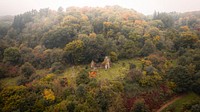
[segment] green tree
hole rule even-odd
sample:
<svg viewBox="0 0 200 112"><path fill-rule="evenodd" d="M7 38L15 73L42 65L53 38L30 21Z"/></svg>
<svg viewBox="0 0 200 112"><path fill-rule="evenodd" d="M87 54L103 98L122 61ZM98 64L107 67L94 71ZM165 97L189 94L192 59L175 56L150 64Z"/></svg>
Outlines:
<svg viewBox="0 0 200 112"><path fill-rule="evenodd" d="M65 47L65 45L73 40L76 34L76 33L71 27L67 27L67 26L65 27L58 27L45 33L43 37L42 38L43 46L44 44L46 48L51 48L49 49L56 48L61 48Z"/></svg>
<svg viewBox="0 0 200 112"><path fill-rule="evenodd" d="M132 112L149 112L149 110L147 106L145 104L144 99L139 99L137 100L136 100L132 108Z"/></svg>
<svg viewBox="0 0 200 112"><path fill-rule="evenodd" d="M83 56L83 51L84 45L83 41L79 40L75 40L71 42L66 45L65 50L64 57L65 61L71 64L77 64L82 62L83 61L83 57L82 54Z"/></svg>
<svg viewBox="0 0 200 112"><path fill-rule="evenodd" d="M163 13L155 12L154 15L153 19L156 20L161 20L163 23L165 28L168 28L173 27L174 23L174 19L172 15L173 14L167 13Z"/></svg>
<svg viewBox="0 0 200 112"><path fill-rule="evenodd" d="M25 62L30 62L31 63L33 61L34 55L32 52L32 49L28 47L25 47L25 46L21 48L20 51L21 57L24 63Z"/></svg>
<svg viewBox="0 0 200 112"><path fill-rule="evenodd" d="M140 52L140 55L143 56L147 56L152 53L156 51L156 47L155 46L151 40L146 40L144 45Z"/></svg>
<svg viewBox="0 0 200 112"><path fill-rule="evenodd" d="M137 82L135 83L139 82L139 81L142 77L142 72L140 70L133 68L135 69L130 69L128 74L126 75L125 80L127 83L134 83Z"/></svg>
<svg viewBox="0 0 200 112"><path fill-rule="evenodd" d="M28 105L26 99L27 98L29 97L30 98L28 93L28 89L24 86L11 86L6 88L5 88L0 92L0 96L3 102L2 101L2 105L1 103L0 106L2 110L2 111L6 112L17 111L23 111L28 110ZM35 99L31 99L29 102L29 104L32 104L31 101Z"/></svg>
<svg viewBox="0 0 200 112"><path fill-rule="evenodd" d="M174 45L177 50L182 47L185 48L195 48L195 44L198 40L198 36L194 33L189 31L187 32L183 32L181 33L179 38L176 39L174 43L176 45Z"/></svg>
<svg viewBox="0 0 200 112"><path fill-rule="evenodd" d="M6 42L2 40L0 40L0 61L3 61L4 56L3 58L4 50L9 46L5 44L7 43Z"/></svg>
<svg viewBox="0 0 200 112"><path fill-rule="evenodd" d="M162 29L164 26L163 22L160 20L153 20L149 22L150 25L156 27L160 29Z"/></svg>
<svg viewBox="0 0 200 112"><path fill-rule="evenodd" d="M76 93L77 97L82 98L84 98L85 97L87 92L86 93L86 89L85 85L81 84L77 87Z"/></svg>
<svg viewBox="0 0 200 112"><path fill-rule="evenodd" d="M147 34L149 34L151 38L153 38L157 36L159 36L159 29L155 27L150 27L148 31L147 30Z"/></svg>
<svg viewBox="0 0 200 112"><path fill-rule="evenodd" d="M104 112L107 111L112 102L111 98L112 92L112 90L111 89L107 87L102 87L104 88L100 88L102 89L98 91L97 94L96 99L98 103L101 110L102 111Z"/></svg>
<svg viewBox="0 0 200 112"><path fill-rule="evenodd" d="M192 77L186 67L182 66L178 66L176 67L175 67L171 69L170 70L168 74L169 80L175 83L176 85L176 89L174 89L178 92L187 92L191 90L191 88L193 81L192 82Z"/></svg>
<svg viewBox="0 0 200 112"><path fill-rule="evenodd" d="M13 27L14 28L21 32L24 27L25 29L25 25L30 22L33 21L33 16L35 15L35 11L33 9L32 11L26 12L23 14L18 15L14 17L14 20L12 25Z"/></svg>
<svg viewBox="0 0 200 112"><path fill-rule="evenodd" d="M65 67L64 66L61 62L56 62L52 64L51 67L51 72L55 73L59 73L58 74L63 72Z"/></svg>
<svg viewBox="0 0 200 112"><path fill-rule="evenodd" d="M200 95L200 90L199 92L200 88L200 85L199 87L200 81L200 71L196 73L193 78L192 89L194 92Z"/></svg>
<svg viewBox="0 0 200 112"><path fill-rule="evenodd" d="M95 38L85 38L81 40L83 41L85 45L84 49L84 53L83 53L85 58L85 60L84 58L85 63L90 63L91 61L92 60L96 60L94 61L99 62L103 61L104 58L107 54L108 56L111 51L115 51L115 50L114 46L115 47L112 40L110 39L106 39L101 35L97 35L97 37Z"/></svg>
<svg viewBox="0 0 200 112"><path fill-rule="evenodd" d="M21 55L18 49L19 48L13 47L8 47L10 48L6 48L4 52L4 61L6 62L10 62L14 64L19 63Z"/></svg>
<svg viewBox="0 0 200 112"><path fill-rule="evenodd" d="M127 40L125 39L124 43L121 45L119 45L119 57L124 58L132 58L138 55L137 49L135 45L135 42L131 40Z"/></svg>
<svg viewBox="0 0 200 112"><path fill-rule="evenodd" d="M83 110L89 112L91 111L90 107L85 103L83 104L78 104L75 109L74 111L77 112L82 112Z"/></svg>

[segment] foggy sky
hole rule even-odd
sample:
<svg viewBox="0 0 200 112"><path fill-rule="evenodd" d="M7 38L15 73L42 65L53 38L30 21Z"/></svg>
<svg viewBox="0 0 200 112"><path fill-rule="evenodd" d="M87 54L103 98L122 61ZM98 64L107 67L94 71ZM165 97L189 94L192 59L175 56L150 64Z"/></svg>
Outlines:
<svg viewBox="0 0 200 112"><path fill-rule="evenodd" d="M130 8L142 13L146 15L151 14L153 14L154 11L165 12L174 12L172 11L180 12L195 11L200 10L200 0L0 0L0 16L7 15L14 15L26 12L27 11L34 9L38 10L42 8L48 8L56 10L61 6L61 7L66 8L72 6L82 7L85 6L94 7L98 6L99 7L103 7L107 5L117 5L121 6L125 8Z"/></svg>

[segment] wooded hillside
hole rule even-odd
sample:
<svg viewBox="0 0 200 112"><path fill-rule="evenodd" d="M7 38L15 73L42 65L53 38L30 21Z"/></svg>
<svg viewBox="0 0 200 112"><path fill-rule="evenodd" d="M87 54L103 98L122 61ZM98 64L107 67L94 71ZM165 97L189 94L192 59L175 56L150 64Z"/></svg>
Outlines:
<svg viewBox="0 0 200 112"><path fill-rule="evenodd" d="M85 7L81 8L75 7L64 9L61 6L57 11L46 8L38 11L34 10L14 16L0 17L0 111L6 112L17 111L46 111L50 112L61 111L78 112L82 111L89 112L121 112L125 111L142 112L156 111L166 101L176 95L189 92L195 92L195 94L200 94L200 24L200 11L181 13L173 12L169 13L161 12L156 12L152 15L146 16L132 9L128 9L117 6L107 6L103 8L98 7L94 8L90 7ZM111 68L105 71L102 67L93 68L89 67L92 60L99 66L103 65L106 55L111 61ZM193 109L191 105L191 108L184 108L184 111Z"/></svg>

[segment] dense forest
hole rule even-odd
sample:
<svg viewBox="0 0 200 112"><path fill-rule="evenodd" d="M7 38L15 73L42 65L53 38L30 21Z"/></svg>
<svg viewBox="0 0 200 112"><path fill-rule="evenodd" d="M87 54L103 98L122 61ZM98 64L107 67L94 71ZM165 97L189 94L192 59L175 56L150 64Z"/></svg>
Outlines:
<svg viewBox="0 0 200 112"><path fill-rule="evenodd" d="M154 112L157 110L171 98L191 92L200 96L200 11L181 13L173 12L169 13L161 12L155 12L152 15L146 16L132 9L128 9L117 6L107 6L103 8L82 7L84 8L72 7L65 9L61 7L56 11L48 8L38 10L34 10L14 16L4 16L0 17L0 112L44 112L58 112L62 111L71 112ZM191 103L186 103L182 111L200 112L200 100L196 99ZM100 66L105 65L106 56L110 59L110 69L105 69ZM174 112L172 107L169 111ZM95 68L92 64L96 64Z"/></svg>

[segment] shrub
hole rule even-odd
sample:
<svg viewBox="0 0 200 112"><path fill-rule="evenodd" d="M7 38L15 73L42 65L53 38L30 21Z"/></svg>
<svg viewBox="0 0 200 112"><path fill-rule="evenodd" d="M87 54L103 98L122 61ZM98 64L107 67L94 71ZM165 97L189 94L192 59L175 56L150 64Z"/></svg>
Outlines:
<svg viewBox="0 0 200 112"><path fill-rule="evenodd" d="M29 82L30 81L26 79L28 78L23 77L18 80L17 81L17 85L23 85Z"/></svg>
<svg viewBox="0 0 200 112"><path fill-rule="evenodd" d="M10 77L14 77L19 75L18 73L18 69L20 69L16 66L4 64L0 64L0 78Z"/></svg>
<svg viewBox="0 0 200 112"><path fill-rule="evenodd" d="M84 110L86 112L90 111L90 107L85 103L81 104L78 104L75 109L75 112L80 112Z"/></svg>
<svg viewBox="0 0 200 112"><path fill-rule="evenodd" d="M140 55L143 56L147 56L152 53L156 51L156 47L155 46L152 42L153 41L147 40L146 40L144 45L140 52Z"/></svg>
<svg viewBox="0 0 200 112"><path fill-rule="evenodd" d="M116 52L110 52L110 57L112 62L114 62L118 60L118 56Z"/></svg>
<svg viewBox="0 0 200 112"><path fill-rule="evenodd" d="M5 75L6 73L6 67L2 64L0 64L0 79L6 77Z"/></svg>
<svg viewBox="0 0 200 112"><path fill-rule="evenodd" d="M54 101L55 100L55 96L53 91L50 89L46 89L43 91L43 95L46 100L50 101Z"/></svg>
<svg viewBox="0 0 200 112"><path fill-rule="evenodd" d="M82 84L77 87L76 94L78 97L82 97L86 96L86 92L87 94L85 86Z"/></svg>
<svg viewBox="0 0 200 112"><path fill-rule="evenodd" d="M56 62L52 64L51 68L51 72L58 74L63 72L64 70L64 65L63 64L59 62Z"/></svg>
<svg viewBox="0 0 200 112"><path fill-rule="evenodd" d="M136 65L132 63L129 63L129 69L131 70L136 68Z"/></svg>
<svg viewBox="0 0 200 112"><path fill-rule="evenodd" d="M35 69L30 63L26 62L25 64L21 66L20 70L22 75L27 78L29 78L34 72L35 74Z"/></svg>
<svg viewBox="0 0 200 112"><path fill-rule="evenodd" d="M194 92L200 95L200 90L199 92L200 88L200 85L199 87L200 83L200 71L196 73L193 78L192 89Z"/></svg>
<svg viewBox="0 0 200 112"><path fill-rule="evenodd" d="M145 104L144 99L140 99L136 100L131 110L133 111L131 112L149 112L149 110L147 106Z"/></svg>
<svg viewBox="0 0 200 112"><path fill-rule="evenodd" d="M0 93L0 95L2 102L0 105L0 108L3 109L1 110L5 112L22 111L23 107L24 108L27 95L28 91L26 87L24 86L9 86L11 87L4 88Z"/></svg>
<svg viewBox="0 0 200 112"><path fill-rule="evenodd" d="M137 82L141 79L142 75L142 72L140 70L136 69L132 69L132 71L131 69L125 78L126 81L131 83L136 82Z"/></svg>
<svg viewBox="0 0 200 112"><path fill-rule="evenodd" d="M89 77L88 71L86 70L82 70L78 75L76 78L76 82L78 85L83 84L88 84L90 80Z"/></svg>
<svg viewBox="0 0 200 112"><path fill-rule="evenodd" d="M190 112L188 111L195 112L200 112L200 101L196 100L193 100L193 101L185 104L182 110L182 111L187 112L185 111Z"/></svg>

